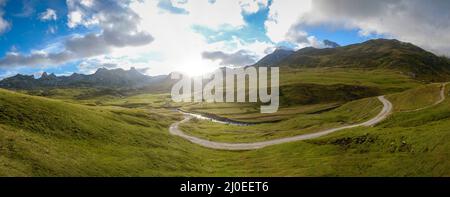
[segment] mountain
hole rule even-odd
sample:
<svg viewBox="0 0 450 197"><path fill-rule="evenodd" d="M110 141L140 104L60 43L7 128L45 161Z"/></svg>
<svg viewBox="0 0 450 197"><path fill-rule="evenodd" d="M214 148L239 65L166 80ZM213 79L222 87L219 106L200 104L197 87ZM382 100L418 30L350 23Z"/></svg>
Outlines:
<svg viewBox="0 0 450 197"><path fill-rule="evenodd" d="M318 49L310 47L304 48L299 50L282 60L277 66L283 67L304 68L327 67L355 68L362 69L386 69L399 71L409 76L414 79L424 81L445 81L450 80L450 62L447 58L438 56L412 44L403 42L397 40L381 39L367 41L363 43L355 44L342 47Z"/></svg>
<svg viewBox="0 0 450 197"><path fill-rule="evenodd" d="M448 58L436 56L436 55L412 44L403 42L396 40L380 39L376 39L357 44L333 48L326 48L320 49L308 47L295 51L279 48L259 61L253 66L274 66L292 68L306 68L331 67L365 69L380 69L391 70L402 73L416 80L432 82L450 80L450 61ZM85 75L75 73L69 76L57 76L53 74L43 73L39 79L35 79L32 75L17 75L0 81L0 88L13 89L26 89L49 88L72 87L98 87L111 88L134 89L138 88L148 90L167 91L175 81L170 79L167 75L153 77L145 75L133 68L127 71L122 69L116 69L110 70L103 68L99 68L93 75Z"/></svg>
<svg viewBox="0 0 450 197"><path fill-rule="evenodd" d="M253 65L258 66L269 66L276 65L282 61L285 58L293 54L295 51L290 50L286 49L278 48L280 49L277 49L272 53L264 57L256 63Z"/></svg>
<svg viewBox="0 0 450 197"><path fill-rule="evenodd" d="M36 79L31 75L24 75L18 74L12 77L4 79L0 82L0 87L8 89L25 89L48 88L73 87L93 87L116 88L139 88L158 82L165 80L168 76L159 76L153 77L142 74L133 67L129 70L117 69L109 70L105 68L99 68L94 74L88 75L75 73L69 76L57 76L54 74L47 74L45 71L40 78Z"/></svg>
<svg viewBox="0 0 450 197"><path fill-rule="evenodd" d="M324 40L323 43L326 47L332 48L336 48L341 46L335 42L328 40Z"/></svg>

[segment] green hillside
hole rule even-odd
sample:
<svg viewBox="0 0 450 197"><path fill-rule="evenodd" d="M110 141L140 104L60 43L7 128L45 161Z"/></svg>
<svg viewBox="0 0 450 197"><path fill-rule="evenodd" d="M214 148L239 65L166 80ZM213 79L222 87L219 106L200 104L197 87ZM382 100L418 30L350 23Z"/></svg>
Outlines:
<svg viewBox="0 0 450 197"><path fill-rule="evenodd" d="M90 107L49 99L25 95L4 90L0 90L0 176L127 176L188 175L198 171L195 165L202 159L194 154L186 155L186 147L193 147L180 139L170 137L165 128L173 121L174 116L168 111L129 109L113 107Z"/></svg>
<svg viewBox="0 0 450 197"><path fill-rule="evenodd" d="M225 175L240 175L244 174L252 176L450 176L450 146L448 142L450 138L450 100L446 99L443 103L421 111L405 113L395 113L382 123L372 128L358 128L344 130L327 136L312 140L283 144L265 148L260 150L242 152L233 156L233 159L224 159L224 169L218 169L217 172L227 171L231 173ZM437 93L433 85L419 88L431 88L430 91L422 92L422 94ZM400 98L410 94L410 91L392 96ZM414 106L414 99L410 99L407 105ZM406 101L393 101L394 106ZM228 166L241 166L236 169ZM428 104L432 105L435 101L429 101ZM444 94L449 95L448 88ZM415 95L421 97L420 91ZM422 106L417 104L417 108Z"/></svg>
<svg viewBox="0 0 450 197"><path fill-rule="evenodd" d="M383 123L373 128L358 128L339 132L319 139L283 144L252 151L219 151L203 148L171 135L167 131L168 125L180 117L167 109L159 108L127 108L114 106L92 107L1 90L0 99L1 116L0 131L0 176L7 176L450 176L449 149L450 101L446 100L439 105L419 112L403 113L395 113ZM135 101L142 101L140 97L135 97Z"/></svg>
<svg viewBox="0 0 450 197"><path fill-rule="evenodd" d="M357 176L450 176L450 149L448 141L450 137L450 110L450 100L446 99L442 104L420 112L402 113L395 113L383 123L373 128L358 128L341 132L319 139L306 142L294 143L272 147L258 153L253 153L251 158L257 158L253 155L263 156L260 161L249 164L249 169L262 169L266 172L272 172L281 175L296 175ZM276 162L279 166L275 168L269 167L267 163ZM277 169L294 169L292 172L277 171ZM283 152L288 149L292 150Z"/></svg>
<svg viewBox="0 0 450 197"><path fill-rule="evenodd" d="M366 42L342 47L321 49L309 48L304 48L289 56L278 64L281 67L308 68L327 67L350 68L377 69L389 69L402 72L409 77L422 81L448 81L450 78L450 63L448 59L444 57L439 57L432 53L424 50L412 44L403 42L396 40L378 39L376 40L370 40Z"/></svg>

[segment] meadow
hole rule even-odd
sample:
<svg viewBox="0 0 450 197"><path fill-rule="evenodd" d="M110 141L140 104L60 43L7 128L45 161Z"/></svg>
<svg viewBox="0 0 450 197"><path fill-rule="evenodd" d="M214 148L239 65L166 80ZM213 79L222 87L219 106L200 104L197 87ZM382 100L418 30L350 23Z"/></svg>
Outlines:
<svg viewBox="0 0 450 197"><path fill-rule="evenodd" d="M91 90L61 89L50 94L36 96L4 90L0 90L0 176L7 176L450 176L450 148L448 142L450 138L450 100L446 99L438 105L418 111L406 112L400 111L420 108L433 103L438 97L439 86L435 84L426 85L395 73L386 72L383 77L370 73L363 77L356 77L354 73L367 73L358 71L340 72L336 69L334 73L305 71L283 77L282 86L292 84L310 84L331 85L340 84L368 86L376 88L390 99L396 108L389 118L374 127L362 127L344 130L316 139L289 143L248 151L222 151L204 148L169 134L168 128L170 124L183 118L174 108L192 109L243 120L248 116L265 123L247 127L226 126L210 122L194 121L182 126L190 134L220 141L238 142L271 139L316 131L323 128L363 121L379 111L380 105L372 96L363 98L355 97L336 96L337 100L327 100L308 103L294 103L282 105L280 118L268 116L258 117L252 105L241 107L244 105L223 106L212 104L207 106L197 103L171 103L169 94L144 94L116 95L100 94ZM336 95L350 95L347 91ZM327 77L335 82L326 81ZM232 132L238 129L243 132ZM279 121L266 123L271 120Z"/></svg>

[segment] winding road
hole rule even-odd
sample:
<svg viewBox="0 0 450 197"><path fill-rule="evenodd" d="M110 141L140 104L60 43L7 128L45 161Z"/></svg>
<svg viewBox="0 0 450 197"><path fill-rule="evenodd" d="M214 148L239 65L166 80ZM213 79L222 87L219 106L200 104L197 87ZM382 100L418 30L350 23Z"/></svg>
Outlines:
<svg viewBox="0 0 450 197"><path fill-rule="evenodd" d="M263 148L268 146L291 142L312 139L327 135L341 130L363 126L369 127L374 125L380 122L386 118L392 111L393 106L391 102L387 100L384 96L379 96L378 99L383 103L383 107L379 114L373 118L365 122L352 125L349 125L325 130L309 134L298 135L296 136L277 139L265 141L250 143L231 143L219 142L211 141L188 135L179 129L179 125L188 121L192 119L194 116L185 113L185 119L181 121L174 123L170 126L169 131L172 135L176 135L201 146L214 149L225 150L250 150Z"/></svg>
<svg viewBox="0 0 450 197"><path fill-rule="evenodd" d="M434 103L431 105L424 107L412 110L400 111L401 112L414 112L419 111L433 107L441 103L445 100L446 96L445 98L445 88L447 84L448 86L449 82L446 83L442 83L440 89L440 96L439 100Z"/></svg>

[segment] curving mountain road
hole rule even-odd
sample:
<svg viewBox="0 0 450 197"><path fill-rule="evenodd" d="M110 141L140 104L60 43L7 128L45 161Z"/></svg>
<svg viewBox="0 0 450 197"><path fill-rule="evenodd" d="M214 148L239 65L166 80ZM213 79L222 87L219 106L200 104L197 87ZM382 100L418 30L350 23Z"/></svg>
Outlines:
<svg viewBox="0 0 450 197"><path fill-rule="evenodd" d="M173 135L175 135L183 138L201 146L214 149L225 150L250 150L263 148L268 146L297 141L312 139L327 135L341 130L346 129L353 128L361 126L372 126L380 122L386 118L391 112L393 107L391 102L384 98L384 96L379 96L378 99L383 103L383 107L379 114L373 118L365 122L352 125L345 126L329 129L314 133L301 135L259 142L251 143L231 143L219 142L211 141L188 135L179 129L179 125L192 119L193 117L189 115L185 115L185 119L181 121L174 123L170 126L169 131Z"/></svg>
<svg viewBox="0 0 450 197"><path fill-rule="evenodd" d="M448 86L449 82L445 83L444 82L441 86L440 93L440 100L439 100L436 102L435 102L433 106L441 103L444 101L446 97L445 96L445 88L447 84Z"/></svg>
<svg viewBox="0 0 450 197"><path fill-rule="evenodd" d="M419 111L433 107L441 103L445 100L446 96L445 98L445 88L447 84L448 86L449 82L446 83L442 83L440 89L440 96L439 100L434 103L431 105L424 107L412 110L400 111L401 112L414 112Z"/></svg>

